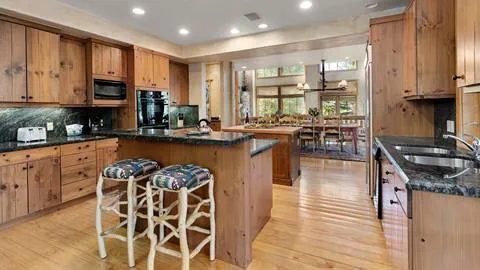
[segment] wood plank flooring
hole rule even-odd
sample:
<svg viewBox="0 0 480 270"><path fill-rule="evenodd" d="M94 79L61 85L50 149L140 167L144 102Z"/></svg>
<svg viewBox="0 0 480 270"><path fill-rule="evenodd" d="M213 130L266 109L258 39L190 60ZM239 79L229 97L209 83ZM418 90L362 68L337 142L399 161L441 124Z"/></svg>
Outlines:
<svg viewBox="0 0 480 270"><path fill-rule="evenodd" d="M379 222L376 219L374 209L367 194L365 180L365 163L302 158L302 176L294 187L278 186L274 184L274 205L271 219L254 242L253 260L248 269L295 269L391 269L387 256L384 239ZM0 231L0 269L46 269L51 270L62 269L128 269L126 249L126 244L113 239L106 241L109 256L104 261L98 258L94 222L95 199L85 202ZM191 269L240 269L221 261L210 262L205 254L200 254L191 262ZM136 256L137 266L133 269L146 269L146 259L148 251L148 240L142 240L136 243ZM156 253L156 269L180 269L180 260ZM106 219L106 224L116 222L116 217Z"/></svg>

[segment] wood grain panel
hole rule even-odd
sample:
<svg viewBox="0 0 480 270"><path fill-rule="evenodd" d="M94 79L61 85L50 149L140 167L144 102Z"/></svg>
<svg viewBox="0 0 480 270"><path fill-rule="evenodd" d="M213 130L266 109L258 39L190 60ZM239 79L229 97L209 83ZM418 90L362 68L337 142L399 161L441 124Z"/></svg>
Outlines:
<svg viewBox="0 0 480 270"><path fill-rule="evenodd" d="M480 210L480 199L427 192L414 191L412 200L413 214L413 269L477 269L480 262L480 258L478 255L480 251L480 232L478 229L480 226L480 217L478 214Z"/></svg>
<svg viewBox="0 0 480 270"><path fill-rule="evenodd" d="M95 178L97 174L97 166L95 158L92 162L90 162L82 164L74 165L76 166L65 167L61 169L62 185L68 184L91 178Z"/></svg>
<svg viewBox="0 0 480 270"><path fill-rule="evenodd" d="M78 154L78 153L94 151L96 150L96 142L94 141L90 141L88 142L71 144L61 145L60 147L62 156L74 154Z"/></svg>
<svg viewBox="0 0 480 270"><path fill-rule="evenodd" d="M77 154L68 155L64 156L61 157L61 166L62 168L67 167L78 165L83 163L87 163L96 160L96 154L95 150L90 152L85 152Z"/></svg>
<svg viewBox="0 0 480 270"><path fill-rule="evenodd" d="M467 14L467 9L469 9L469 5L466 3L470 0L455 0L456 6L455 8L456 12L456 19L455 17L456 25L456 75L461 76L466 76L465 56L466 58L466 38L468 37L467 28L465 27L468 23L468 17L464 15ZM464 87L466 82L465 79L459 79L455 81L457 82L457 87Z"/></svg>
<svg viewBox="0 0 480 270"><path fill-rule="evenodd" d="M417 95L417 37L416 30L417 30L416 23L416 1L412 1L409 7L405 12L404 31L404 41L403 71L404 82L403 83L403 92L404 96L408 96Z"/></svg>
<svg viewBox="0 0 480 270"><path fill-rule="evenodd" d="M28 198L27 175L27 164L24 163L0 167L0 223L8 222L10 220L24 216L28 213Z"/></svg>
<svg viewBox="0 0 480 270"><path fill-rule="evenodd" d="M33 213L60 204L61 200L61 185L60 162L59 158L53 158L49 159L45 159L34 161L28 163L28 195L29 213Z"/></svg>
<svg viewBox="0 0 480 270"><path fill-rule="evenodd" d="M60 156L60 147L54 146L56 147L49 147L34 149L25 150L12 152L2 153L0 155L0 166L9 165L27 162L40 159L52 157L56 157Z"/></svg>
<svg viewBox="0 0 480 270"><path fill-rule="evenodd" d="M67 105L83 105L87 104L86 66L86 49L85 44L77 41L62 38L60 41L60 85L61 89L59 98L60 104Z"/></svg>
<svg viewBox="0 0 480 270"><path fill-rule="evenodd" d="M372 122L372 136L390 135L413 136L433 136L434 132L433 103L425 102L412 102L404 100L402 87L403 81L403 20L399 20L398 17L393 17L394 21L388 21L384 20L379 24L371 24L370 33L372 48Z"/></svg>
<svg viewBox="0 0 480 270"><path fill-rule="evenodd" d="M169 89L170 85L169 80L170 77L169 72L169 59L163 56L157 55L158 54L153 54L153 87L160 89Z"/></svg>
<svg viewBox="0 0 480 270"><path fill-rule="evenodd" d="M92 178L74 182L69 184L64 185L63 184L61 189L62 195L62 203L63 203L82 197L95 193L96 187L96 178L94 177Z"/></svg>
<svg viewBox="0 0 480 270"><path fill-rule="evenodd" d="M251 185L251 198L250 202L251 224L251 230L252 242L270 219L271 214L271 210L273 206L272 184L273 180L272 159L272 149L252 157L251 165L251 178L254 184Z"/></svg>

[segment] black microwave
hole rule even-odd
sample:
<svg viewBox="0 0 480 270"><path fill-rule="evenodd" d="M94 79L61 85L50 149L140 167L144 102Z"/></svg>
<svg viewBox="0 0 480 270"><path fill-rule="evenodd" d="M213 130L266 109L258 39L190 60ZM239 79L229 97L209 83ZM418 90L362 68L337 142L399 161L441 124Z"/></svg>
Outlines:
<svg viewBox="0 0 480 270"><path fill-rule="evenodd" d="M94 79L94 98L101 100L125 100L127 97L127 88L126 83L117 81L102 80Z"/></svg>

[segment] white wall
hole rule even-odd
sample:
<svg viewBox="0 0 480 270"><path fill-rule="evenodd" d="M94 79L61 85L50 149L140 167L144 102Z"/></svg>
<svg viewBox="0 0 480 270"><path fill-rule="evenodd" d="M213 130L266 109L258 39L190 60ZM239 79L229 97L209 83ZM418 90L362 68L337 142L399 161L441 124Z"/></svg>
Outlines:
<svg viewBox="0 0 480 270"><path fill-rule="evenodd" d="M199 115L200 119L207 117L206 108L206 65L203 63L199 63L195 64L189 64L189 103L192 105L199 105Z"/></svg>

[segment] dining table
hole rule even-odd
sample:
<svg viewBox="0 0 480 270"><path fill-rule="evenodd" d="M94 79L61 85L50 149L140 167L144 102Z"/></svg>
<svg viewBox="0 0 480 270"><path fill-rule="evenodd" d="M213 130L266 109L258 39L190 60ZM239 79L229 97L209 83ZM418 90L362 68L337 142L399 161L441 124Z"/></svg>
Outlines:
<svg viewBox="0 0 480 270"><path fill-rule="evenodd" d="M358 130L361 126L359 124L351 123L344 123L346 124L341 124L340 127L341 132L348 133L352 134L352 140L355 154L358 154ZM339 125L333 124L328 124L316 123L313 126L311 122L307 123L302 123L300 126L303 128L314 129L320 132L321 133L324 129L328 130L329 129L337 129Z"/></svg>

